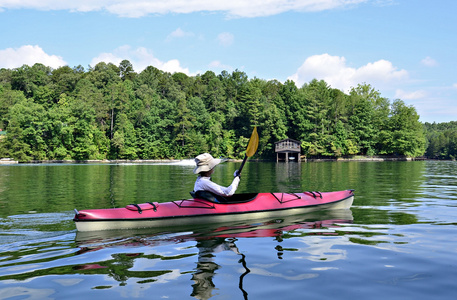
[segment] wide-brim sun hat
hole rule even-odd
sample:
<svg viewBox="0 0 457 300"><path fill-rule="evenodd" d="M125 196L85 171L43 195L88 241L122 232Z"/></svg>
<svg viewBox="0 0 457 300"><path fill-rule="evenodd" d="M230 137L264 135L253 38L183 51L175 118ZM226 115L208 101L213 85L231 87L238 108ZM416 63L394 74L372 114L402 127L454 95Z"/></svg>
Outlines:
<svg viewBox="0 0 457 300"><path fill-rule="evenodd" d="M193 171L194 174L198 174L201 172L207 172L211 170L217 165L222 162L222 159L216 159L212 157L213 156L208 153L205 153L198 155L195 159L196 166Z"/></svg>

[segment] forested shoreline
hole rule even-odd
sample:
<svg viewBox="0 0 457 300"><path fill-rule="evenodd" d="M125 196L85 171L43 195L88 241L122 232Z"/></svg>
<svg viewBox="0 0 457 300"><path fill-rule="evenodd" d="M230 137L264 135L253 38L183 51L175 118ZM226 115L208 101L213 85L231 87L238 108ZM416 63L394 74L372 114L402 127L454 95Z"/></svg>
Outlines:
<svg viewBox="0 0 457 300"><path fill-rule="evenodd" d="M239 158L243 156L253 125L258 126L260 142L256 158L274 158L274 142L288 137L302 142L302 154L311 157L335 158L354 155L390 155L410 157L429 156L433 158L455 158L456 124L452 124L444 129L437 124L422 124L415 109L398 99L391 102L367 83L360 84L347 94L332 88L324 81L313 80L299 88L290 80L283 83L276 80L249 79L245 73L237 70L231 73L224 71L217 75L212 70L192 77L179 72L171 74L150 66L137 74L129 61L125 60L118 66L101 62L87 70L80 66L72 68L66 66L54 69L41 64L0 70L0 128L8 133L0 140L0 157L10 157L23 162L34 160L177 159L193 157L203 152L209 152L216 156Z"/></svg>

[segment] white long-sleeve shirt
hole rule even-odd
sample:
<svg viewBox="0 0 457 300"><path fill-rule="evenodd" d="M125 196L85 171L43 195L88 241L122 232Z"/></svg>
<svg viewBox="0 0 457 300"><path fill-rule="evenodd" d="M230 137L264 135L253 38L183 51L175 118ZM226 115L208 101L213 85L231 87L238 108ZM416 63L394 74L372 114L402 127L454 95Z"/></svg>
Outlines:
<svg viewBox="0 0 457 300"><path fill-rule="evenodd" d="M194 190L195 192L200 191L208 191L218 195L225 196L232 196L235 192L239 184L240 180L239 176L235 177L231 185L227 187L224 187L212 182L210 177L199 176L196 181L194 186Z"/></svg>

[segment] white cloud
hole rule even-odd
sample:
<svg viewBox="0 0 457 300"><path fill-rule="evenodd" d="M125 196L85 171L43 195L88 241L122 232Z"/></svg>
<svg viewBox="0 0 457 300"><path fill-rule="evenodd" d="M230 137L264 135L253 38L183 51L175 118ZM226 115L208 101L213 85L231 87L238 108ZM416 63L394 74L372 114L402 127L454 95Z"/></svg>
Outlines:
<svg viewBox="0 0 457 300"><path fill-rule="evenodd" d="M409 92L403 91L405 90L398 89L397 91L396 89L395 97L396 99L409 100L413 100L425 98L427 95L426 91L420 90Z"/></svg>
<svg viewBox="0 0 457 300"><path fill-rule="evenodd" d="M407 80L409 76L407 70L400 70L393 66L391 62L385 60L381 60L367 64L358 68L353 68L348 66L344 57L334 56L327 54L309 56L302 65L298 68L297 72L288 78L292 80L299 86L314 79L323 80L332 87L347 92L352 88L362 83L367 83L378 89L389 84L398 83Z"/></svg>
<svg viewBox="0 0 457 300"><path fill-rule="evenodd" d="M62 59L62 57L54 55L50 55L46 53L42 48L37 45L34 46L30 45L25 45L18 48L8 48L0 51L0 67L10 69L20 67L25 64L31 66L32 66L36 63L41 63L46 66L57 68L68 64Z"/></svg>
<svg viewBox="0 0 457 300"><path fill-rule="evenodd" d="M436 60L428 56L427 57L421 60L421 62L424 66L431 67L437 66L438 64Z"/></svg>
<svg viewBox="0 0 457 300"><path fill-rule="evenodd" d="M18 0L0 0L0 11L7 9L27 9L50 10L64 10L84 12L105 10L111 13L124 17L142 17L151 14L184 13L203 12L223 12L232 17L257 17L274 15L290 11L308 12L329 10L348 7L370 1L368 0L262 0L254 0L246 1L236 0L232 1L220 0L170 0L166 1L160 0L85 0L73 1L51 0L30 0L26 1Z"/></svg>
<svg viewBox="0 0 457 300"><path fill-rule="evenodd" d="M190 73L188 68L183 68L180 64L179 60L175 59L170 60L165 62L160 60L153 55L151 51L143 47L140 47L136 49L132 49L130 46L126 45L120 47L116 49L111 53L102 53L96 57L92 59L91 66L95 66L98 62L112 63L116 65L119 65L121 61L125 59L130 61L133 66L134 70L139 73L149 66L153 66L163 71L173 73L180 72L184 73L188 75L195 75Z"/></svg>
<svg viewBox="0 0 457 300"><path fill-rule="evenodd" d="M177 38L192 37L194 36L194 33L190 32L183 31L181 28L177 28L176 30L171 33L167 36L166 41L170 41Z"/></svg>
<svg viewBox="0 0 457 300"><path fill-rule="evenodd" d="M232 45L234 40L234 35L228 32L223 32L218 35L217 39L219 42L219 44L226 47Z"/></svg>
<svg viewBox="0 0 457 300"><path fill-rule="evenodd" d="M220 72L219 71L225 70L229 71L233 71L235 69L232 66L223 64L220 61L216 60L211 62L208 67L212 70Z"/></svg>

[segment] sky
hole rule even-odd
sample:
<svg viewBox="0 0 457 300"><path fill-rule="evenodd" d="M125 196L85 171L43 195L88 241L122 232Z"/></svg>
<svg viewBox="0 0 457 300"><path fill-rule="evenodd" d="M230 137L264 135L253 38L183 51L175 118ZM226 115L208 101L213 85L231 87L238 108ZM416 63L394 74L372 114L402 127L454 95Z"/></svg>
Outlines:
<svg viewBox="0 0 457 300"><path fill-rule="evenodd" d="M87 70L102 61L118 64L125 59L130 60L137 74L150 65L168 72L182 72L192 77L210 70L219 75L223 70L230 72L237 70L245 72L249 79L277 80L283 83L292 79L299 87L315 78L347 93L359 84L369 84L383 96L391 101L399 99L414 107L420 116L420 121L434 123L457 121L457 0L216 0L0 0L0 68L12 69L39 63L55 68L67 65L71 67L82 66Z"/></svg>

